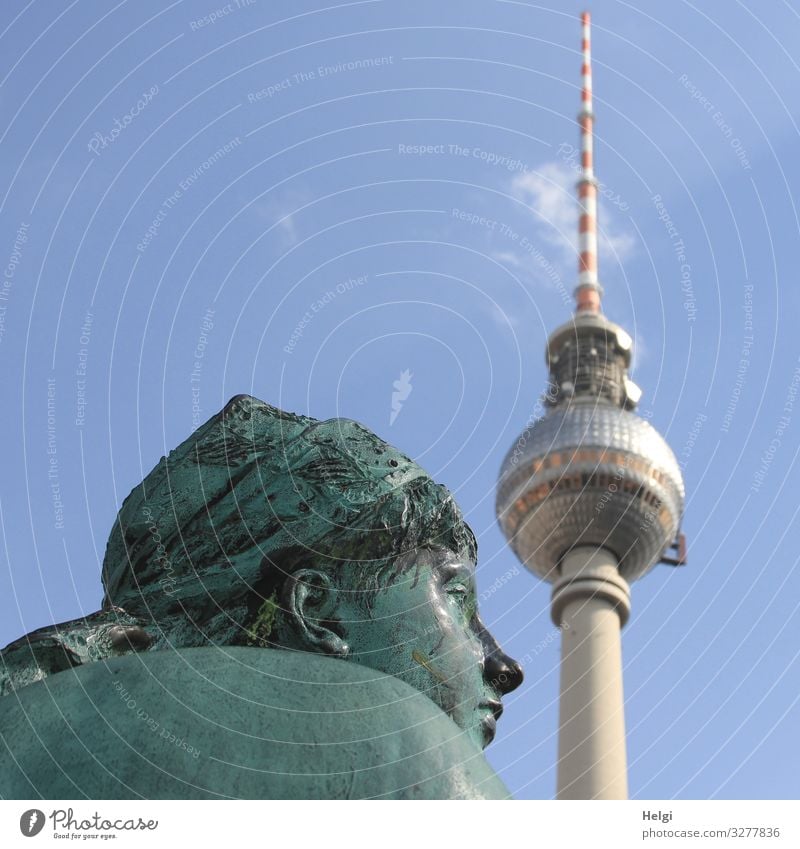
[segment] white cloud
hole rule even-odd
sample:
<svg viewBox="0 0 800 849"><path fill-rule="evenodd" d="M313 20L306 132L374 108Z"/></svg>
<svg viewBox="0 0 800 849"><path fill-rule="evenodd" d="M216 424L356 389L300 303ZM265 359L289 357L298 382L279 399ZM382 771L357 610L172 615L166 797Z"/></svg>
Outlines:
<svg viewBox="0 0 800 849"><path fill-rule="evenodd" d="M489 317L501 330L506 331L516 329L523 326L521 314L517 312L507 312L498 302L493 302L486 310Z"/></svg>
<svg viewBox="0 0 800 849"><path fill-rule="evenodd" d="M308 204L309 198L303 191L291 190L284 193L277 198L259 202L255 204L255 209L259 216L268 222L270 226L275 226L285 247L291 247L297 243L299 239L295 217L296 212L302 207Z"/></svg>
<svg viewBox="0 0 800 849"><path fill-rule="evenodd" d="M512 179L511 193L532 209L533 229L528 238L534 243L538 238L558 250L557 260L564 264L577 264L577 239L578 207L575 188L576 172L565 162L546 162L535 171L527 171L517 175ZM635 241L619 221L620 214L603 202L601 197L598 216L599 233L598 237L600 260L604 259L613 265L625 261L633 252Z"/></svg>
<svg viewBox="0 0 800 849"><path fill-rule="evenodd" d="M649 345L646 338L639 328L634 341L632 363L630 371L632 377L634 377L637 370L649 359L650 355Z"/></svg>
<svg viewBox="0 0 800 849"><path fill-rule="evenodd" d="M506 264L518 269L525 268L520 255L510 251L496 251L491 254L492 258L501 263Z"/></svg>

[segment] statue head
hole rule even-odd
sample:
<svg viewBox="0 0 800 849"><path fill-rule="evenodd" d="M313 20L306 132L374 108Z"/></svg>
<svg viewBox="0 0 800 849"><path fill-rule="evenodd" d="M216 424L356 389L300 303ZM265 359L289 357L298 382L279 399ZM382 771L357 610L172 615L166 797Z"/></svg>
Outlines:
<svg viewBox="0 0 800 849"><path fill-rule="evenodd" d="M117 606L157 624L163 646L253 645L319 653L352 661L397 677L425 693L482 747L493 739L501 696L518 686L523 676L519 665L503 653L481 621L477 608L475 581L476 541L448 490L433 481L418 465L353 420L320 421L283 412L249 396L238 396L162 461L125 500L110 538L103 567L104 607Z"/></svg>

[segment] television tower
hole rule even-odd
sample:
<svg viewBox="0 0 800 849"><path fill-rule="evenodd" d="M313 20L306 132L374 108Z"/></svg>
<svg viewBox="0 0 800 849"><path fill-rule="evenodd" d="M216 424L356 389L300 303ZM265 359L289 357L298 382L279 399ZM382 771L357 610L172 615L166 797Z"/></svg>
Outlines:
<svg viewBox="0 0 800 849"><path fill-rule="evenodd" d="M550 335L546 350L550 386L543 399L545 413L523 432L504 460L498 480L497 518L510 546L528 569L552 584L551 612L554 623L562 630L557 791L558 799L623 799L628 798L620 632L630 614L630 585L660 561L676 566L685 563L685 543L678 533L684 505L684 485L678 464L668 444L650 424L633 413L641 393L628 375L632 351L632 337L602 314L597 266L597 184L594 174L592 138L593 123L589 12L583 14L582 108L578 117L581 141L581 172L577 187L579 203L579 269L574 316Z"/></svg>

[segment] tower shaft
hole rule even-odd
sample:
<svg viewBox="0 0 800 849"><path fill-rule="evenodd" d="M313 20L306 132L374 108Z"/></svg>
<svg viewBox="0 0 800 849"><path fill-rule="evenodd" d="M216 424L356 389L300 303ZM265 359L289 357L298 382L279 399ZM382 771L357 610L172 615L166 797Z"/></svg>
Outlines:
<svg viewBox="0 0 800 849"><path fill-rule="evenodd" d="M581 545L568 553L562 561L561 578L553 590L552 615L562 632L561 653L557 799L627 799L627 778L620 628L630 611L628 585L618 574L616 557L604 549Z"/></svg>

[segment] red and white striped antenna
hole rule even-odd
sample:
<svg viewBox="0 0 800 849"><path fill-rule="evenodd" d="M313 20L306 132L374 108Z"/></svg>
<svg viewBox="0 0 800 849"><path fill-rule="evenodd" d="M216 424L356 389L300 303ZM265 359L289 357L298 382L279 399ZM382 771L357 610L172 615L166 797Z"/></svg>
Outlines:
<svg viewBox="0 0 800 849"><path fill-rule="evenodd" d="M578 198L581 209L579 223L579 279L574 293L577 312L600 313L600 301L603 291L598 279L597 268L598 251L597 242L597 186L593 166L593 125L590 27L590 12L582 12L582 108L578 117L581 139L581 176L578 182Z"/></svg>

